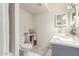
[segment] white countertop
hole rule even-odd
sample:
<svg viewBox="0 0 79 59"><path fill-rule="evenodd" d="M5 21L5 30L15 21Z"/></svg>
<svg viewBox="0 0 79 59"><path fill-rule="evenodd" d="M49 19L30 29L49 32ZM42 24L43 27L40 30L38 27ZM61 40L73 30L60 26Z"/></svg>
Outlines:
<svg viewBox="0 0 79 59"><path fill-rule="evenodd" d="M55 44L60 45L71 47L79 48L79 41L78 37L63 37L55 35L56 36L52 36L54 37L50 40L51 44ZM65 40L63 40L63 39L67 39ZM61 39L62 39L61 41L60 39ZM73 40L70 40L71 39Z"/></svg>

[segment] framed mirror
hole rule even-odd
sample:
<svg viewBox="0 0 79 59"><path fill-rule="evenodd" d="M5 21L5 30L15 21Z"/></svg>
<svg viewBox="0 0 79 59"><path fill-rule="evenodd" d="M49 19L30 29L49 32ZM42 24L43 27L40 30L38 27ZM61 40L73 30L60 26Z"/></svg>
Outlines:
<svg viewBox="0 0 79 59"><path fill-rule="evenodd" d="M61 14L56 14L55 17L55 26L58 27L66 27L68 24L68 17L67 13L63 13Z"/></svg>

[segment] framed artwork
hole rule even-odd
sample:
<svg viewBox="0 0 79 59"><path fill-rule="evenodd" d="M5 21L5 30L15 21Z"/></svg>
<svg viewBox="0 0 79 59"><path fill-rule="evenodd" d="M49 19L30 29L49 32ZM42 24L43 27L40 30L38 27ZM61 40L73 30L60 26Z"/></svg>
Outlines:
<svg viewBox="0 0 79 59"><path fill-rule="evenodd" d="M61 14L56 14L55 17L55 26L58 27L66 27L68 24L68 15L65 13Z"/></svg>

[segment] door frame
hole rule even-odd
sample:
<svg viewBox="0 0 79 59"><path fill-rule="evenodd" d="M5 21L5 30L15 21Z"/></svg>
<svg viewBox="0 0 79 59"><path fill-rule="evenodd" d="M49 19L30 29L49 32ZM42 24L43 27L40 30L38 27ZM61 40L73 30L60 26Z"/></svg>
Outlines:
<svg viewBox="0 0 79 59"><path fill-rule="evenodd" d="M9 8L9 4L7 3L3 3L3 32L4 36L3 37L4 43L3 50L4 48L3 53L3 55L7 55L5 56L9 55L9 10L8 12Z"/></svg>

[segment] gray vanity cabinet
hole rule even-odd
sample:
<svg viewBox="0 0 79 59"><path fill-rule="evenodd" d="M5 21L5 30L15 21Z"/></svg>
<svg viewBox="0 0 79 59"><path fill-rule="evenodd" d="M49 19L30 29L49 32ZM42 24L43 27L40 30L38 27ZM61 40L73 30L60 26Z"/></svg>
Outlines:
<svg viewBox="0 0 79 59"><path fill-rule="evenodd" d="M54 44L52 46L52 56L79 56L79 48L76 48L65 46Z"/></svg>

